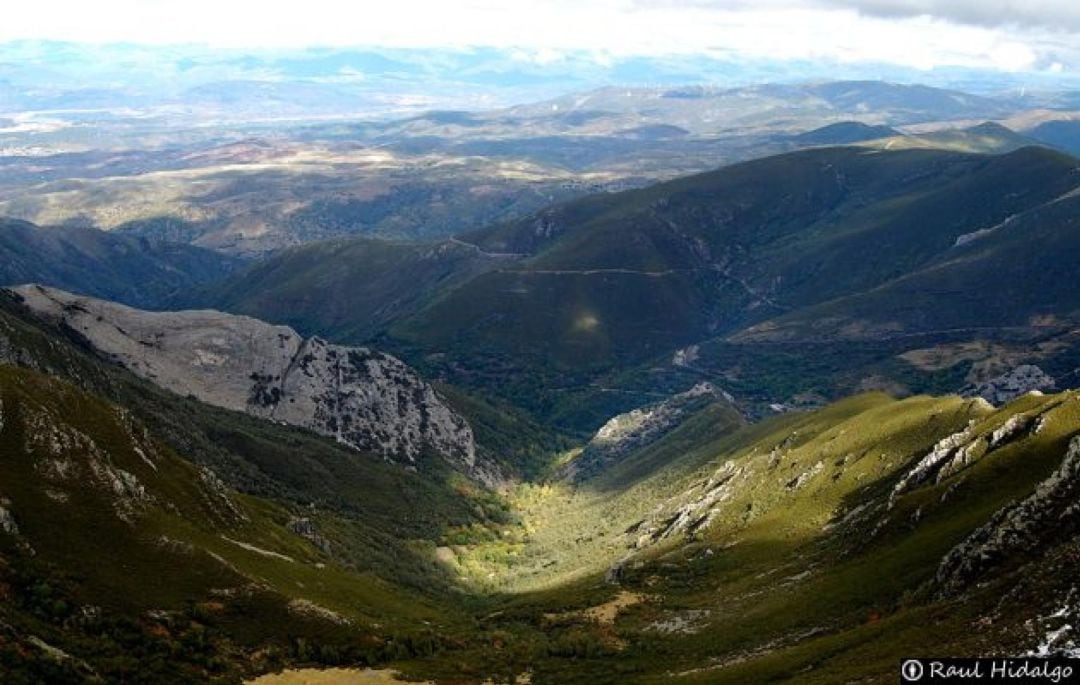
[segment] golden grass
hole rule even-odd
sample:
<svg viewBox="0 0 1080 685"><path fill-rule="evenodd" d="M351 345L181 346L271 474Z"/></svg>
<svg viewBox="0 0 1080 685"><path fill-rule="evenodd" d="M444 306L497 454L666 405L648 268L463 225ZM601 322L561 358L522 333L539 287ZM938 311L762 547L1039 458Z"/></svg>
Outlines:
<svg viewBox="0 0 1080 685"><path fill-rule="evenodd" d="M287 670L280 673L264 675L252 680L246 681L246 685L390 685L414 681L401 680L395 671L388 670L331 668L329 669L303 669ZM429 685L431 681L424 681Z"/></svg>

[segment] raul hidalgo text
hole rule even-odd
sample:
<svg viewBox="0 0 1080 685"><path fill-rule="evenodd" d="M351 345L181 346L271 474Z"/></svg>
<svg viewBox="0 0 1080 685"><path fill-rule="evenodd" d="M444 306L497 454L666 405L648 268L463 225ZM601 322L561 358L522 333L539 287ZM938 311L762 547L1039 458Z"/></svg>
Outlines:
<svg viewBox="0 0 1080 685"><path fill-rule="evenodd" d="M1027 679L1043 681L1050 683L1059 683L1072 677L1074 672L1074 667L1070 665L1056 664L1039 660L1009 659L994 659L985 661L979 661L969 665L961 666L952 665L937 661L930 661L927 665L928 675L934 678L985 680L998 680Z"/></svg>

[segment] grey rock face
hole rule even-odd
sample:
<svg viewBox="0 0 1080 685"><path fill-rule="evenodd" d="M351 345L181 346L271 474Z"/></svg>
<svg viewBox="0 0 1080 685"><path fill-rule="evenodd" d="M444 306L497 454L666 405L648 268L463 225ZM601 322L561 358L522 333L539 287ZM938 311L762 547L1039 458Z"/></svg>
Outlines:
<svg viewBox="0 0 1080 685"><path fill-rule="evenodd" d="M332 551L331 543L320 532L318 528L310 518L306 517L298 517L290 520L285 526L294 533L308 540L323 552L329 555Z"/></svg>
<svg viewBox="0 0 1080 685"><path fill-rule="evenodd" d="M718 512L717 507L728 500L734 495L738 482L736 478L744 473L743 469L728 461L718 468L703 488L703 492L691 501L680 506L666 518L658 519L646 519L634 532L638 535L634 545L637 549L684 533L691 533L707 527Z"/></svg>
<svg viewBox="0 0 1080 685"><path fill-rule="evenodd" d="M676 394L665 400L615 416L601 427L586 446L582 455L571 464L573 476L586 476L619 459L658 440L695 412L716 401L730 403L734 401L731 395L707 382L703 382L682 393Z"/></svg>
<svg viewBox="0 0 1080 685"><path fill-rule="evenodd" d="M890 497L890 508L897 497L931 480L940 481L952 462L957 461L966 464L979 443L973 442L973 430L976 421L972 420L965 429L941 439L896 483Z"/></svg>
<svg viewBox="0 0 1080 685"><path fill-rule="evenodd" d="M961 390L960 395L967 397L981 397L995 405L1001 405L1032 391L1041 392L1055 389L1056 383L1054 379L1042 371L1037 365L1021 365L1006 373L976 385L969 386Z"/></svg>
<svg viewBox="0 0 1080 685"><path fill-rule="evenodd" d="M1022 501L1008 505L997 512L991 520L950 551L941 562L935 578L935 585L940 595L948 595L962 591L973 580L1012 557L1040 548L1055 540L1080 530L1080 438L1074 436L1058 469L1039 485L1032 494Z"/></svg>
<svg viewBox="0 0 1080 685"><path fill-rule="evenodd" d="M440 399L435 390L399 359L366 348L332 345L318 338L305 339L288 327L271 325L251 318L212 311L149 312L33 284L15 289L26 305L42 316L67 324L98 349L135 373L177 394L192 395L207 403L288 424L309 428L357 449L377 453L390 460L411 463L426 455L437 455L469 473L476 470L476 448L470 425Z"/></svg>
<svg viewBox="0 0 1080 685"><path fill-rule="evenodd" d="M14 536L19 534L19 528L13 516L8 509L0 505L0 531Z"/></svg>
<svg viewBox="0 0 1080 685"><path fill-rule="evenodd" d="M1028 434L1037 434L1046 420L1046 410L1039 414L1014 414L991 431L976 431L976 423L974 419L962 430L940 440L901 477L894 487L890 496L889 505L890 510L898 497L929 483L938 484L965 469L983 457Z"/></svg>

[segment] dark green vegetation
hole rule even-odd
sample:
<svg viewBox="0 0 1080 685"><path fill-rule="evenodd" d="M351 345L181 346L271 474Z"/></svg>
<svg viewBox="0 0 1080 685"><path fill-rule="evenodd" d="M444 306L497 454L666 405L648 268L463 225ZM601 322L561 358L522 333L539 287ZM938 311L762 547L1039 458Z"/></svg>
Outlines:
<svg viewBox="0 0 1080 685"><path fill-rule="evenodd" d="M888 150L828 147L762 159L639 190L592 196L433 245L346 240L293 248L183 299L290 323L305 332L392 349L426 372L471 423L482 453L514 470L518 480L490 493L432 459L409 471L302 431L213 408L154 388L95 354L74 331L43 324L10 298L0 299L0 543L0 666L22 680L235 681L282 666L389 665L412 677L447 683L509 682L528 672L535 683L893 683L899 658L914 654L1015 654L1044 647L1075 652L1075 623L1080 479L1080 394L1023 394L999 407L952 393L1022 364L1037 363L1063 388L1075 385L1080 359L1076 158L1034 146L995 156L924 149ZM615 414L636 407L611 426L585 441ZM672 404L671 394L711 387Z"/></svg>
<svg viewBox="0 0 1080 685"><path fill-rule="evenodd" d="M434 605L409 583L431 582L436 573L408 545L359 516L234 494L213 474L181 458L151 435L129 411L88 396L67 383L6 366L0 372L0 394L4 409L2 476L3 505L12 525L0 541L0 616L7 634L0 638L0 665L17 682L82 682L89 674L96 683L135 680L156 682L231 681L250 668L265 668L293 657L307 658L300 650L307 640L325 647L320 658L333 660L342 648L351 660L380 660L411 651L387 651L384 645L424 629L420 621L444 620ZM396 526L400 535L418 526L407 519ZM393 575L394 582L381 579L372 566ZM246 658L256 648L264 649L254 662ZM440 515L437 498L426 513ZM373 502L368 512L376 515L381 504ZM389 488L371 495L391 495Z"/></svg>
<svg viewBox="0 0 1080 685"><path fill-rule="evenodd" d="M509 521L503 502L438 466L411 472L308 433L215 408L160 390L84 349L76 333L37 321L7 294L0 304L0 355L9 366L0 366L0 498L15 532L0 539L0 664L14 677L78 683L90 672L105 682L128 679L174 682L219 678L232 683L240 674L293 661L371 663L431 652L440 642L431 628L456 621L435 601L450 591L455 579L436 564L431 551L447 532ZM76 654L71 660L37 644L36 639Z"/></svg>
<svg viewBox="0 0 1080 685"><path fill-rule="evenodd" d="M221 283L210 284L201 291L184 293L172 303L181 307L190 304L250 315L290 325L300 331L318 331L342 340L366 340L395 320L416 310L434 294L505 262L506 258L484 256L473 247L459 242L416 243L353 239L327 241L291 248L271 259L259 262Z"/></svg>
<svg viewBox="0 0 1080 685"><path fill-rule="evenodd" d="M852 147L828 148L770 157L638 190L588 197L427 249L441 258L417 258L424 248L350 242L332 250L312 247L286 253L232 279L222 293L203 301L351 342L371 341L398 352L420 369L472 391L499 396L571 432L593 430L614 413L651 401L648 392L679 392L703 377L758 404L819 402L877 386L904 392L948 392L1023 361L1050 365L1058 376L1076 368L1074 271L1078 247L1075 215L1078 162L1067 155L1033 146L996 156L914 149L893 152ZM943 345L982 345L982 355L940 353L937 365L902 355ZM447 258L464 243L475 245L473 261ZM687 362L671 364L674 351L696 345Z"/></svg>
<svg viewBox="0 0 1080 685"><path fill-rule="evenodd" d="M238 260L200 248L102 232L94 229L66 227L42 228L25 222L0 218L0 285L42 283L143 308L158 308L170 298L195 286L222 278L239 265Z"/></svg>

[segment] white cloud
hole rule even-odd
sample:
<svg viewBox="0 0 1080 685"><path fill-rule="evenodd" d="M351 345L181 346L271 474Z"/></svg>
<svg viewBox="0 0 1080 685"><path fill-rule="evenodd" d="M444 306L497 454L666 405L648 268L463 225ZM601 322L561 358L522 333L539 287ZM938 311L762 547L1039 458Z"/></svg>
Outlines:
<svg viewBox="0 0 1080 685"><path fill-rule="evenodd" d="M1062 51L1061 43L1080 45L1067 30L1080 28L1072 3L1038 0L1046 25L1054 25L1052 10L1058 8L1063 19L1054 32L1033 25L1032 12L1017 10L1017 20L1009 22L1009 8L1026 6L1027 1L971 0L957 4L926 0L769 0L724 2L713 0L464 0L456 3L437 0L350 1L346 0L94 0L34 0L6 8L0 27L0 41L27 38L43 38L84 42L203 43L221 47L264 48L323 46L451 47L483 46L516 49L521 57L541 64L558 61L566 51L592 50L606 59L627 55L712 54L751 58L885 63L926 69L942 66L986 67L1014 71L1060 64L1062 69L1076 69L1079 49ZM977 9L989 3L994 11Z"/></svg>
<svg viewBox="0 0 1080 685"><path fill-rule="evenodd" d="M1073 0L821 0L826 4L854 9L866 15L888 17L928 16L960 24L993 27L1008 27L1019 26L1036 27L1058 31L1080 31L1080 4Z"/></svg>

